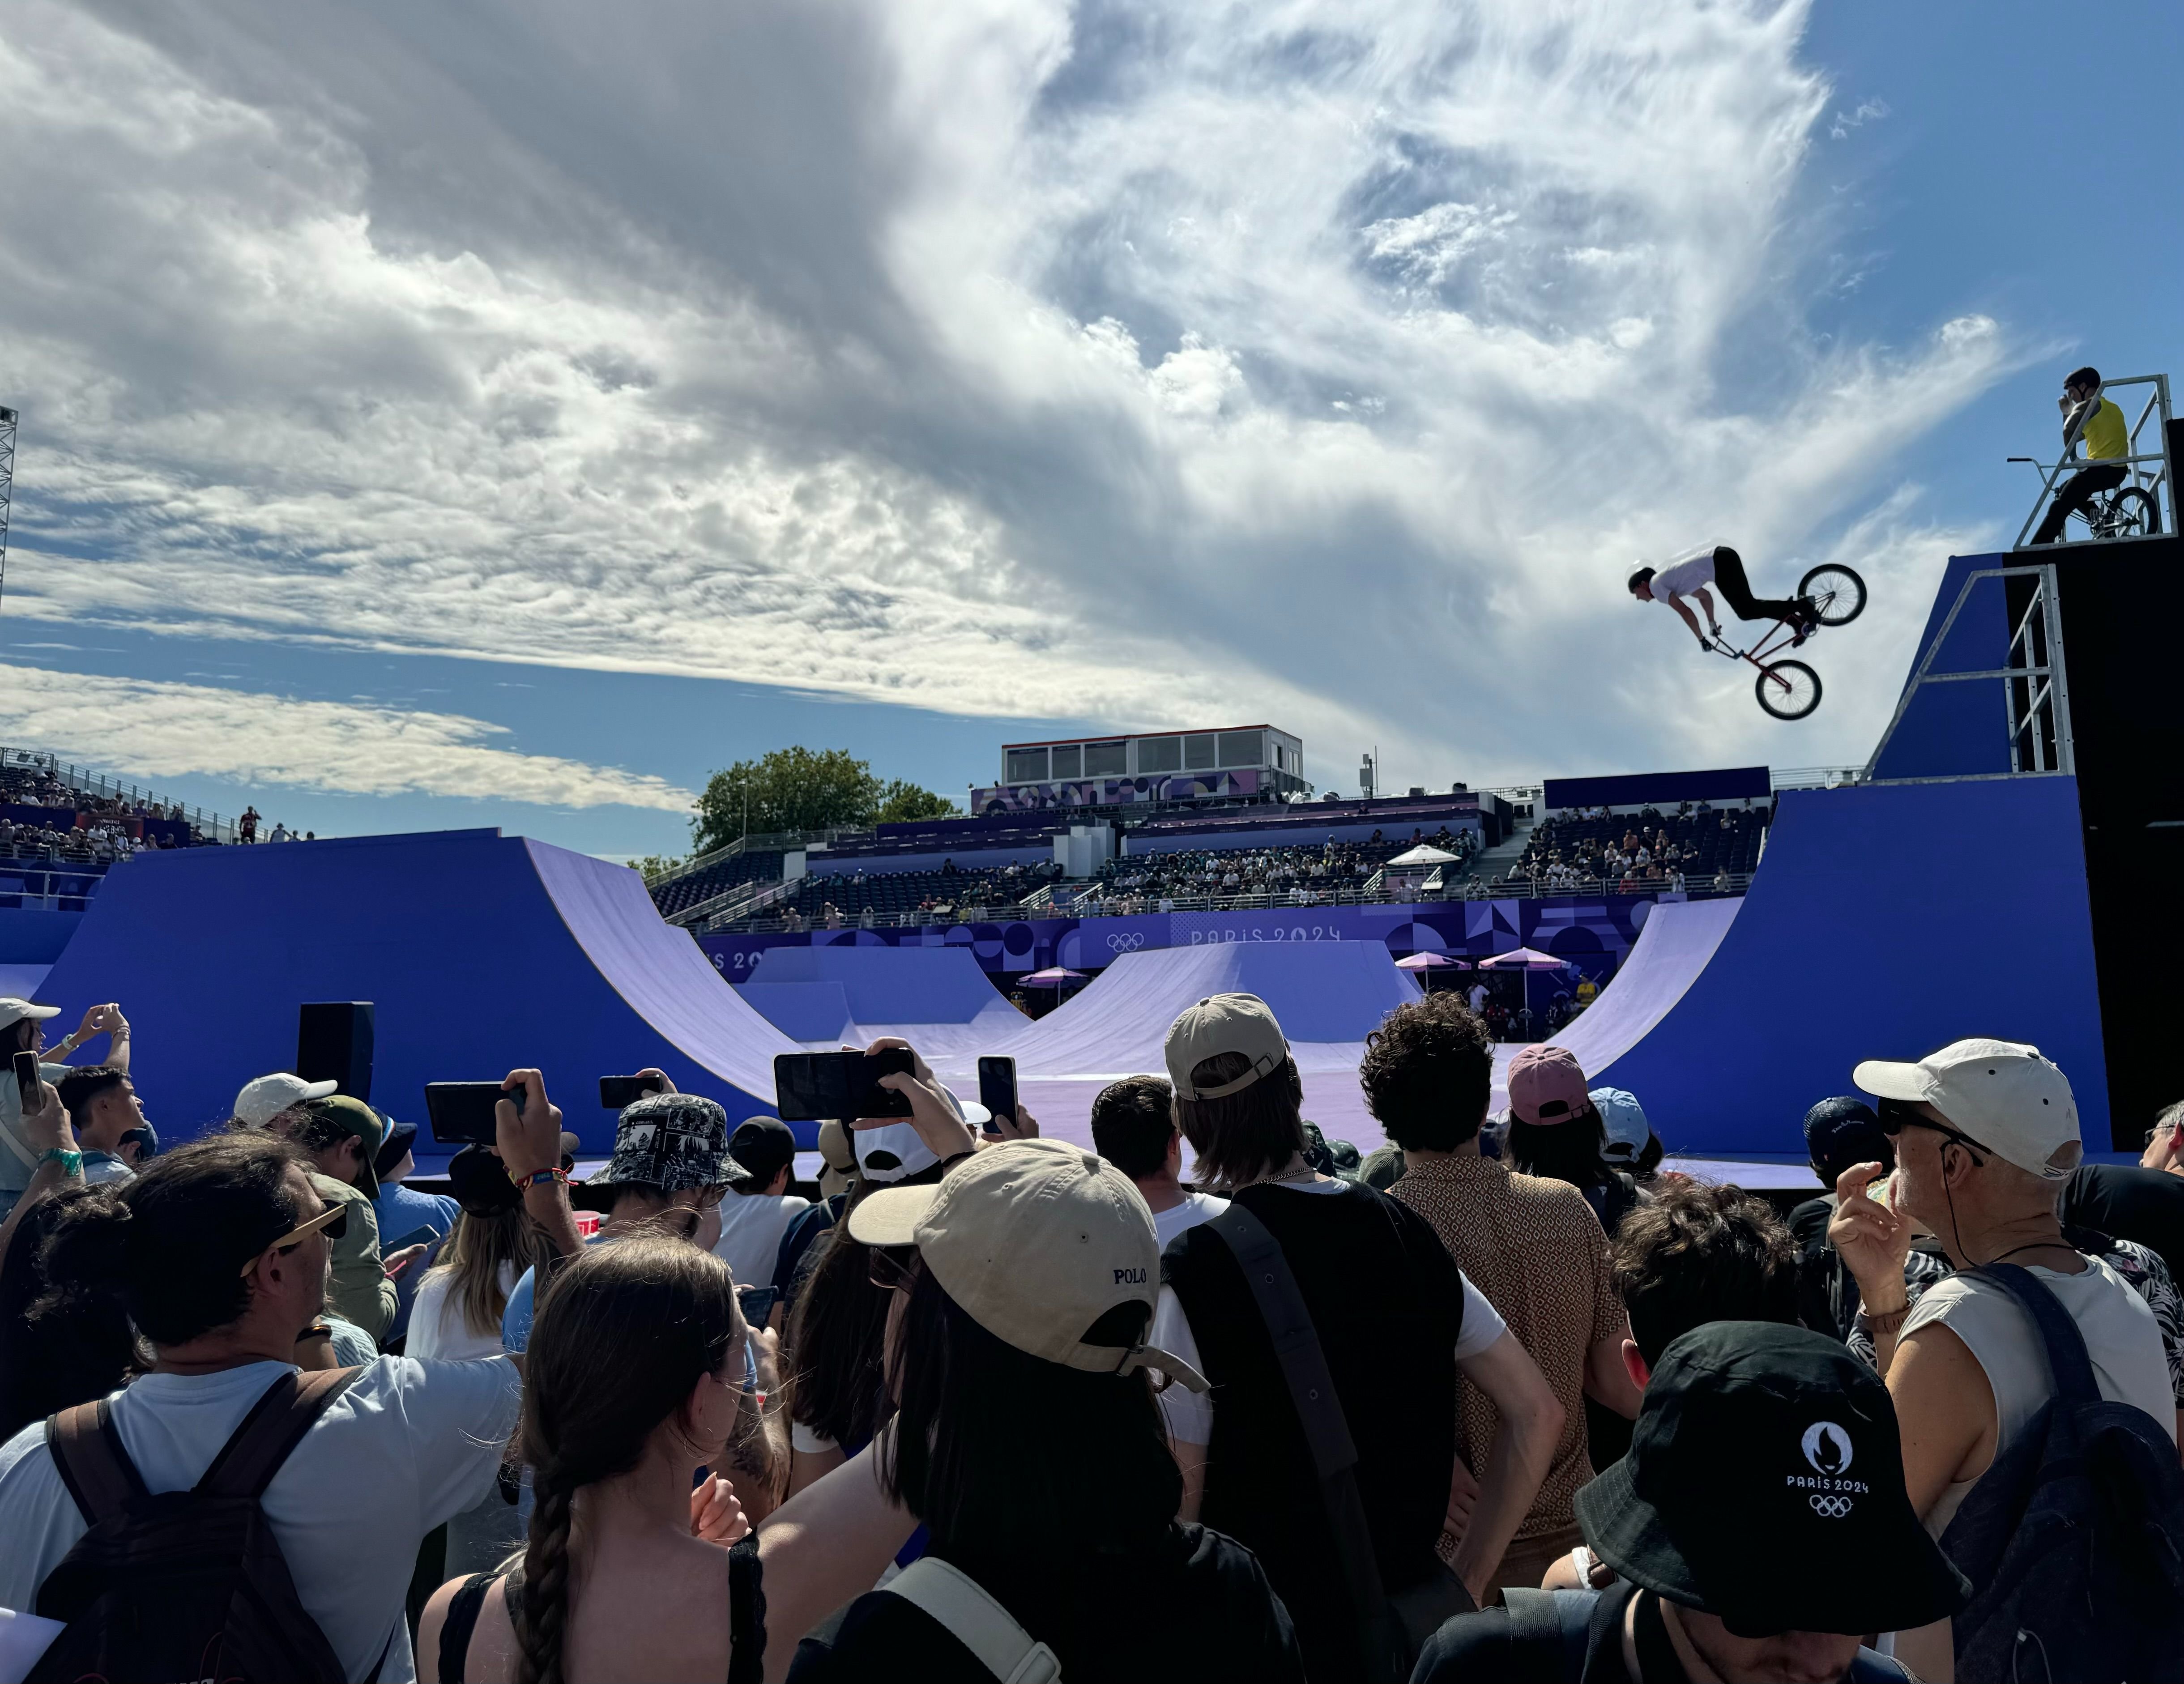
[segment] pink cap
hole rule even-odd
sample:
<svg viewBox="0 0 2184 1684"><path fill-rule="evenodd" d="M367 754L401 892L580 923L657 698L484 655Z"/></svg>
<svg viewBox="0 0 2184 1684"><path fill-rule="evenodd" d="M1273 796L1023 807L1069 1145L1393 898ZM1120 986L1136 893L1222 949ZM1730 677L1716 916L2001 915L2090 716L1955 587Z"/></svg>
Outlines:
<svg viewBox="0 0 2184 1684"><path fill-rule="evenodd" d="M1507 1084L1511 1114L1530 1125L1559 1124L1585 1112L1589 1106L1586 1076L1575 1058L1565 1047L1547 1044L1526 1045L1512 1059L1507 1069Z"/></svg>

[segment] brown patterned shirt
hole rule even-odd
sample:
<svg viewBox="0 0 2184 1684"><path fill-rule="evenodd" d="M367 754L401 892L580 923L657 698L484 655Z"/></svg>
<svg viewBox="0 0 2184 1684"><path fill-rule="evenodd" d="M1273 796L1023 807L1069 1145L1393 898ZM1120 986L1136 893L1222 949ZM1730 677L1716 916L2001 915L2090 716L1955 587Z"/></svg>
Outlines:
<svg viewBox="0 0 2184 1684"><path fill-rule="evenodd" d="M1498 1160L1466 1154L1440 1161L1409 1160L1407 1172L1388 1191L1429 1219L1468 1279L1496 1308L1539 1366L1566 1415L1550 1471L1516 1536L1522 1541L1572 1524L1574 1492L1591 1477L1583 1397L1585 1358L1592 1344L1624 1332L1628 1318L1611 1279L1607 1240L1583 1195L1566 1183L1513 1173ZM1481 1473L1498 1424L1498 1412L1483 1392L1459 1380L1457 1453L1475 1474Z"/></svg>

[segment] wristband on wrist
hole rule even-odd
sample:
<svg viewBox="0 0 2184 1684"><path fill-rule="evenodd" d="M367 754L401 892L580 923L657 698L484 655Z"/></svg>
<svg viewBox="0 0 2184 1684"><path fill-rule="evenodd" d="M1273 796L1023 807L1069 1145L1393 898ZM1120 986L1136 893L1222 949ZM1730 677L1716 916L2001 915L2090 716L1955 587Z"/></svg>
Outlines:
<svg viewBox="0 0 2184 1684"><path fill-rule="evenodd" d="M515 1184L520 1191L525 1191L543 1181L550 1181L566 1185L570 1179L567 1173L556 1165L543 1168L516 1179Z"/></svg>
<svg viewBox="0 0 2184 1684"><path fill-rule="evenodd" d="M64 1178L73 1178L81 1174L84 1154L79 1150L58 1147L47 1149L40 1154L39 1163L54 1160L61 1164Z"/></svg>
<svg viewBox="0 0 2184 1684"><path fill-rule="evenodd" d="M1896 1333L1907 1319L1912 1307L1908 1302L1891 1311L1875 1313L1861 1308L1859 1313L1869 1331L1877 1336Z"/></svg>

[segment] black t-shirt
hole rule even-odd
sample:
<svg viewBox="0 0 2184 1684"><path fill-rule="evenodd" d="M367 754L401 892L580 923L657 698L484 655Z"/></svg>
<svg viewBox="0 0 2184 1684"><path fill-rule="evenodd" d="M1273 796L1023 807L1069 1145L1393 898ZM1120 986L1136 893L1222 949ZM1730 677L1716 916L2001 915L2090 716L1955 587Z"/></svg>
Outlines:
<svg viewBox="0 0 2184 1684"><path fill-rule="evenodd" d="M1355 1475L1384 1584L1392 1593L1420 1585L1439 1570L1435 1548L1444 1523L1455 1453L1456 1346L1462 1330L1463 1280L1458 1268L1428 1220L1409 1207L1359 1184L1328 1195L1266 1185L1245 1188L1234 1197L1265 1224L1282 1248L1312 1318L1359 1456ZM1337 1677L1356 1670L1357 1624L1319 1507L1311 1454L1262 1315L1228 1243L1202 1224L1176 1236L1163 1256L1163 1280L1177 1291L1213 1388L1215 1407L1201 1518L1254 1551L1289 1609L1312 1676Z"/></svg>
<svg viewBox="0 0 2184 1684"><path fill-rule="evenodd" d="M2161 1256L2175 1278L2184 1283L2184 1177L2126 1165L2088 1164L2074 1171L2065 1187L2062 1221L2093 1229L2110 1236L2143 1244Z"/></svg>
<svg viewBox="0 0 2184 1684"><path fill-rule="evenodd" d="M1089 1559L1026 1563L1021 1585L979 1581L1035 1638L1055 1650L1065 1684L1134 1684L1156 1679L1189 1679L1195 1684L1284 1684L1306 1676L1290 1618L1251 1553L1221 1533L1197 1525L1180 1525L1155 1547ZM861 1596L822 1621L800 1642L788 1676L791 1684L822 1684L883 1679L889 1684L969 1684L987 1676L976 1658L953 1634L904 1598L878 1590Z"/></svg>

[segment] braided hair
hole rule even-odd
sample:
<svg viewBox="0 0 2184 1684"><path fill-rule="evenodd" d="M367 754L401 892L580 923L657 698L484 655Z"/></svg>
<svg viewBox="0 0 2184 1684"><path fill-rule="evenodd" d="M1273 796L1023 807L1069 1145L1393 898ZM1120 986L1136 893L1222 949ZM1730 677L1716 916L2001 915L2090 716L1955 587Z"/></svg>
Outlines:
<svg viewBox="0 0 2184 1684"><path fill-rule="evenodd" d="M655 1431L673 1419L699 1380L719 1373L744 1330L728 1269L716 1257L682 1239L642 1234L591 1249L568 1266L545 1294L528 1348L521 1441L537 1497L524 1557L524 1584L516 1624L519 1684L564 1684L563 1655L570 1606L570 1542L575 1499L583 1487L627 1474L638 1464ZM721 1447L691 1445L695 1460L716 1454Z"/></svg>

